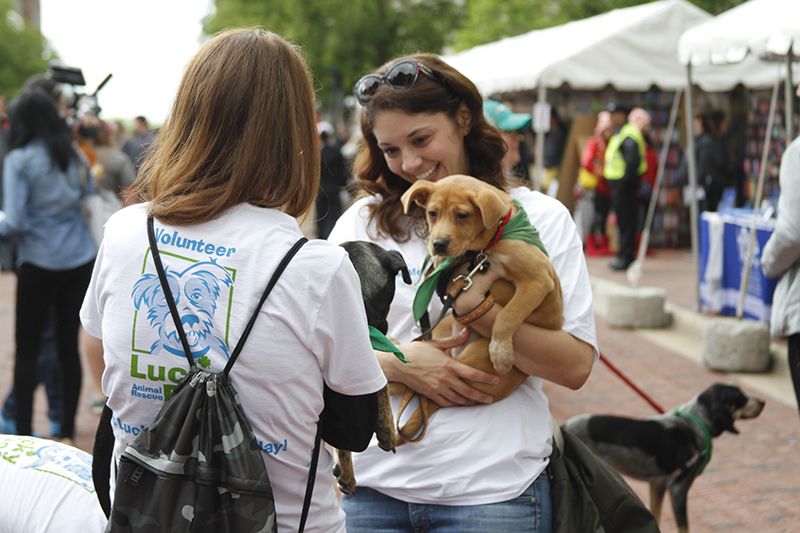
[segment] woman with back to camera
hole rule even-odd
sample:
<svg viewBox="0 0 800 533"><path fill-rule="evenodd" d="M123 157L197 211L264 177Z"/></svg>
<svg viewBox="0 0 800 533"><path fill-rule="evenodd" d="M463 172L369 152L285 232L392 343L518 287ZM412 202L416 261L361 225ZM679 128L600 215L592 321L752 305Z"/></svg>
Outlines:
<svg viewBox="0 0 800 533"><path fill-rule="evenodd" d="M354 92L362 105L361 127L364 138L353 169L360 187L367 193L341 216L329 239L337 242L361 238L401 252L414 278L418 278L426 254L424 213L404 215L399 197L418 179L435 181L452 174L469 174L505 190L522 203L533 225L537 227L562 283L565 325L562 331L545 330L525 323L514 337L516 366L531 377L503 401L491 404L491 398L468 385L465 380L492 383L498 378L453 360L447 350L468 338L462 333L447 341L412 341L420 332L413 322L411 306L416 287L399 284L388 319L390 336L399 340L400 348L412 364L396 364L392 355L375 352L388 379L402 383L449 409L439 409L423 440L398 447L396 455L383 454L374 443L354 460L359 486L355 495L343 497L349 532L547 532L551 530L549 483L545 471L552 448L548 401L541 388L544 379L576 390L586 381L597 353L590 286L580 239L568 211L559 202L540 193L510 185L500 167L505 147L498 131L483 116L481 95L470 81L435 55L421 54L395 59L359 81ZM484 275L475 276L473 286L456 300L454 310L461 315L476 307L498 275L492 268ZM474 332L487 338L499 306L495 307L468 326ZM441 308L435 301L429 315L436 317Z"/></svg>
<svg viewBox="0 0 800 533"><path fill-rule="evenodd" d="M226 30L204 44L189 63L168 119L147 154L135 186L146 202L122 209L110 218L81 313L83 325L92 338L90 355L102 354L106 365L101 382L113 415L115 462L140 429L152 423L167 393L189 368L164 301L149 250L147 218L153 216L158 249L175 285L175 297L192 355L199 364L217 373L223 369L280 260L302 235L295 217L306 213L316 198L320 167L314 116L314 96L310 73L298 49L274 33L258 29ZM343 249L323 241L309 241L291 260L264 304L247 341L229 376L260 447L274 495L279 533L298 530L318 418L323 406L323 381L340 394L371 396L387 383L370 348L365 313L356 273ZM337 503L330 454L322 450L305 531L324 533L344 531L344 515Z"/></svg>
<svg viewBox="0 0 800 533"><path fill-rule="evenodd" d="M16 353L14 375L17 434L32 435L32 411L37 365L43 329L50 314L46 310L53 308L62 397L60 437L71 442L75 433L75 418L81 386L81 363L78 350L79 309L91 275L93 261L97 250L82 215L83 177L87 175L86 164L74 149L68 127L59 114L52 97L37 87L23 92L13 105L10 114L9 151L5 158L3 177L5 218L0 223L0 237L18 239L16 315Z"/></svg>

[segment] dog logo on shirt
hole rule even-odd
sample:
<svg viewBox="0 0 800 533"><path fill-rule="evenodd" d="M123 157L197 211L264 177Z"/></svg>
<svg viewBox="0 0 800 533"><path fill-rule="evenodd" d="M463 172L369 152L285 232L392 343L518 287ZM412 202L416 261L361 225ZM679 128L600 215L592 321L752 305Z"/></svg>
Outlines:
<svg viewBox="0 0 800 533"><path fill-rule="evenodd" d="M193 358L198 359L206 357L212 349L220 352L229 358L227 343L212 332L213 320L222 286L231 287L232 281L230 273L214 261L210 260L193 264L180 273L165 266L165 272ZM135 283L132 292L132 298L137 311L147 310L146 315L150 325L158 334L156 341L151 345L150 354L156 354L162 350L179 357L185 357L183 348L158 278L156 274L146 273Z"/></svg>

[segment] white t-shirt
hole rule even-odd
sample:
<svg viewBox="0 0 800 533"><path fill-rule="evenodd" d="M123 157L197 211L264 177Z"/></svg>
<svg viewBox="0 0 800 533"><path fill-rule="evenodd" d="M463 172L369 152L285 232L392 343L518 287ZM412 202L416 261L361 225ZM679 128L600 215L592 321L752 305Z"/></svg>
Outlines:
<svg viewBox="0 0 800 533"><path fill-rule="evenodd" d="M542 390L542 378L530 377L507 398L494 404L439 409L430 421L426 435L421 441L400 446L395 454L387 454L378 448L374 439L367 451L354 456L357 483L406 502L454 505L475 505L510 500L520 495L546 467L551 450L551 437L548 401ZM569 212L559 201L522 187L511 190L511 195L522 203L532 223L538 230L561 282L564 304L564 330L594 347L597 354L591 287L579 237ZM389 317L389 335L404 343L411 340L421 332L413 323L411 306L426 253L424 241L415 236L401 245L388 238L375 238L374 224L367 228L368 204L374 198L365 198L358 201L342 215L329 237L332 242L340 243L349 240L371 240L388 249L398 250L403 256L416 283L407 286L399 278ZM430 310L431 319L437 318L442 306L440 300L434 297ZM392 404L395 414L398 409L399 399L393 396Z"/></svg>
<svg viewBox="0 0 800 533"><path fill-rule="evenodd" d="M0 533L103 533L107 521L100 506L93 486L91 470L92 457L81 450L58 442L26 436L0 435L0 528Z"/></svg>
<svg viewBox="0 0 800 533"><path fill-rule="evenodd" d="M366 317L356 272L342 248L320 240L307 242L290 262L262 308L245 346L229 375L259 444L274 491L279 531L297 531L318 418L323 408L323 380L337 392L349 395L371 394L387 383L370 346ZM140 204L120 210L108 222L81 313L82 324L90 334L103 340L105 366L102 385L113 413L112 425L116 439L114 455L116 461L128 443L155 418L165 394L170 392L188 368L150 256L146 227L146 205ZM209 223L174 228L155 221L155 232L163 264L178 280L173 289L193 353L201 366L210 363L212 370L221 372L279 261L302 234L295 219L277 210L239 204ZM306 531L329 532L344 530L343 514L336 502L331 455L322 450Z"/></svg>

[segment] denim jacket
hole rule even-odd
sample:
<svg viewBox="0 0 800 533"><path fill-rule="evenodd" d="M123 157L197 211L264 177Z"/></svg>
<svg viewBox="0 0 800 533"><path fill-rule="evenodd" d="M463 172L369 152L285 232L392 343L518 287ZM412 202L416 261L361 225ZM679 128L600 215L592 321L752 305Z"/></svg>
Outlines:
<svg viewBox="0 0 800 533"><path fill-rule="evenodd" d="M97 250L82 214L82 198L84 194L79 170L81 162L76 158L69 166L66 172L62 171L51 158L44 143L35 139L23 147L7 152L3 167L3 210L6 216L0 223L0 237L14 239L18 242L17 257L17 266L27 263L50 270L68 270L85 264L95 257Z"/></svg>

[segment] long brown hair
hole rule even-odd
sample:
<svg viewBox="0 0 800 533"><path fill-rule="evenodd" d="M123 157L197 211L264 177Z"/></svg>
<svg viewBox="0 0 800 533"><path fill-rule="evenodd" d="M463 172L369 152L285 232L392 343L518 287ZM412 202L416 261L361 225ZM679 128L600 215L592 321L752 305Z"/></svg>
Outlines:
<svg viewBox="0 0 800 533"><path fill-rule="evenodd" d="M315 125L314 95L310 72L299 49L276 34L260 29L238 29L222 32L203 45L189 64L179 87L170 115L149 150L137 180L137 191L142 199L150 201L149 213L163 222L177 224L194 224L211 220L230 207L245 202L260 206L279 208L293 216L301 216L311 207L318 189L320 166Z"/></svg>
<svg viewBox="0 0 800 533"><path fill-rule="evenodd" d="M370 206L370 222L375 221L379 233L390 236L398 242L407 241L410 237L410 229L402 210L399 198L411 184L390 170L378 145L373 131L374 119L379 112L393 110L412 114L444 112L455 121L460 105L465 104L471 116L471 128L464 141L472 175L493 185L503 188L507 186L501 164L506 147L497 129L488 123L483 113L483 103L481 95L471 81L436 55L430 54L415 54L393 60L380 68L378 72L385 73L396 63L413 58L444 78L444 84L421 75L411 89L395 90L384 83L379 87L361 114L360 124L363 136L354 164L354 172L357 184L370 194L379 195L379 199Z"/></svg>

